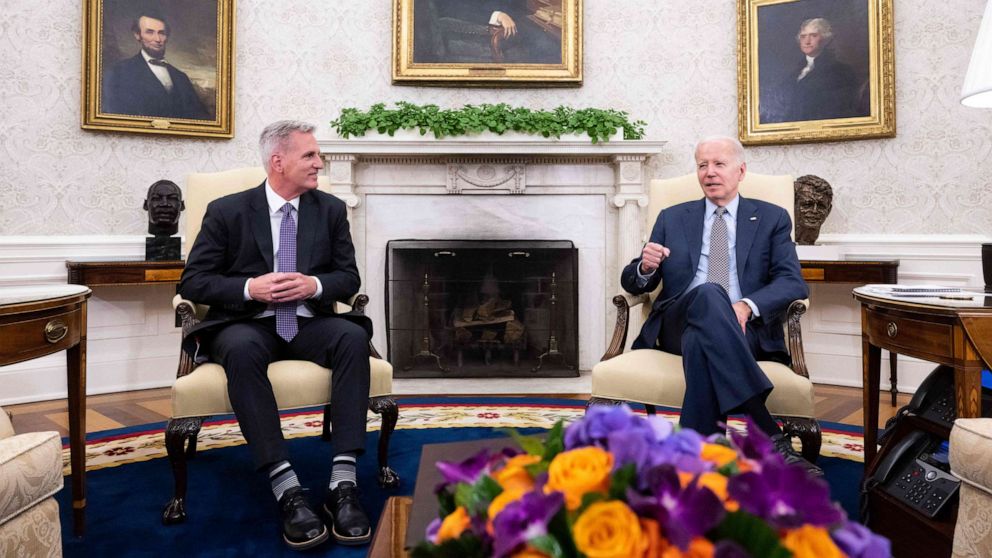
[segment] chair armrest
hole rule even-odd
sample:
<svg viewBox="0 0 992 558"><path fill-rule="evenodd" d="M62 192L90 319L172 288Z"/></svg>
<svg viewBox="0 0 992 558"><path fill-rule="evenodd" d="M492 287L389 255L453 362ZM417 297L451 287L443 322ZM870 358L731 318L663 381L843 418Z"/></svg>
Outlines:
<svg viewBox="0 0 992 558"><path fill-rule="evenodd" d="M650 302L650 294L646 294L634 295L626 292L622 292L613 297L612 301L617 310L617 318L613 335L605 353L600 361L605 361L620 355L623 351L626 341L629 325L629 315L631 309L641 304L646 304Z"/></svg>
<svg viewBox="0 0 992 558"><path fill-rule="evenodd" d="M14 435L14 432L12 424L12 415L10 412L0 408L0 439L8 438Z"/></svg>
<svg viewBox="0 0 992 558"><path fill-rule="evenodd" d="M810 378L805 361L800 321L802 316L806 313L809 305L808 299L793 301L787 309L787 325L788 337L787 341L792 363L791 369L797 374L806 378Z"/></svg>

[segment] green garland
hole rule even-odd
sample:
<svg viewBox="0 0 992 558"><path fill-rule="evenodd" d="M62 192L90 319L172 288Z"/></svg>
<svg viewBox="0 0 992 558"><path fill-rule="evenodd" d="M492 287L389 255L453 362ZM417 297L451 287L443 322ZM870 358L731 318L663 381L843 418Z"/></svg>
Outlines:
<svg viewBox="0 0 992 558"><path fill-rule="evenodd" d="M622 127L624 139L643 139L645 122L638 120L630 123L626 112L609 109L559 107L553 110L536 110L499 104L467 105L459 109L443 109L431 104L422 106L406 102L398 102L395 109L387 109L383 103L374 104L368 111L345 107L338 118L330 124L341 137L361 136L371 130L392 136L399 129L419 129L421 136L431 132L437 138L466 135L488 131L499 134L509 131L559 138L564 134L585 133L593 143L607 141Z"/></svg>

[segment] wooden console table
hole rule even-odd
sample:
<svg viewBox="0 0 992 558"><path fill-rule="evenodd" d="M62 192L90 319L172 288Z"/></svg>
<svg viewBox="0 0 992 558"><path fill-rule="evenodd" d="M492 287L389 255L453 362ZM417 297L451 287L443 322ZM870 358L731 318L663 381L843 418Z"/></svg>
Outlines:
<svg viewBox="0 0 992 558"><path fill-rule="evenodd" d="M809 283L848 283L861 285L866 284L897 284L899 260L800 260L802 276ZM896 406L898 393L897 382L897 363L898 353L890 350L889 355L890 385L890 402L892 406Z"/></svg>
<svg viewBox="0 0 992 558"><path fill-rule="evenodd" d="M970 301L955 301L936 298L894 298L874 293L866 287L854 288L853 295L861 304L863 361L864 446L866 467L874 460L877 450L879 404L880 358L882 349L954 367L957 418L981 417L981 371L992 359L992 297L979 295Z"/></svg>
<svg viewBox="0 0 992 558"><path fill-rule="evenodd" d="M0 366L18 363L65 350L67 361L68 402L71 476L74 534L81 537L85 531L86 486L85 451L86 345L87 301L92 292L86 286L54 284L17 287L0 287L0 339L4 340L0 348Z"/></svg>
<svg viewBox="0 0 992 558"><path fill-rule="evenodd" d="M184 260L166 261L124 260L110 261L70 261L66 262L68 283L89 286L141 285L160 284L173 284L178 282L184 268Z"/></svg>

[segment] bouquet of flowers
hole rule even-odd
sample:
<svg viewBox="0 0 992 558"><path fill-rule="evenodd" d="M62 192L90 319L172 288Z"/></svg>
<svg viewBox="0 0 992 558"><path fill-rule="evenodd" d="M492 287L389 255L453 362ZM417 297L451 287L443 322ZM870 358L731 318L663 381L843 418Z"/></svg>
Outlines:
<svg viewBox="0 0 992 558"><path fill-rule="evenodd" d="M460 463L438 462L444 481L436 488L441 514L427 529L426 540L413 549L412 557L625 558L672 558L889 557L890 542L847 518L843 509L830 501L828 485L821 479L809 477L801 467L786 465L767 437L749 421L746 432L705 438L690 429L680 429L662 417L640 417L626 407L592 406L583 418L565 427L559 421L543 441L511 433L523 451L482 452Z"/></svg>

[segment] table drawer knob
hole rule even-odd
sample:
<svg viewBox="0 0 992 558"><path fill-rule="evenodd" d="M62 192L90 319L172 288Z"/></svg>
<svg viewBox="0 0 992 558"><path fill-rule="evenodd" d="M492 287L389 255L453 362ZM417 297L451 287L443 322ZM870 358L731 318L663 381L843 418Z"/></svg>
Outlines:
<svg viewBox="0 0 992 558"><path fill-rule="evenodd" d="M891 338L895 338L898 333L898 329L897 325L893 322L888 322L886 329L887 335Z"/></svg>
<svg viewBox="0 0 992 558"><path fill-rule="evenodd" d="M52 319L46 325L44 331L45 337L48 342L54 344L62 340L68 334L68 327L65 322L59 319Z"/></svg>

